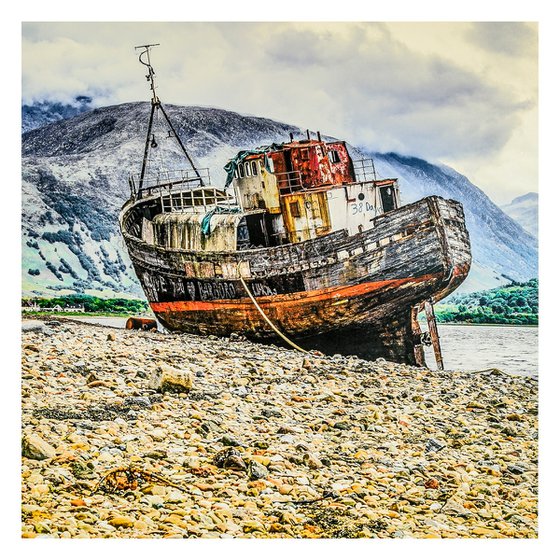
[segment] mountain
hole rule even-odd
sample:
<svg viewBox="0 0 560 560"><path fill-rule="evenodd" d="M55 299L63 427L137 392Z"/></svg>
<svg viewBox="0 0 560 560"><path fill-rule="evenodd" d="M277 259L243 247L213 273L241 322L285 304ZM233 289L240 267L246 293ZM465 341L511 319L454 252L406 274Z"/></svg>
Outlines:
<svg viewBox="0 0 560 560"><path fill-rule="evenodd" d="M47 101L36 102L30 105L24 104L22 107L22 132L26 132L63 119L67 119L91 109L92 98L88 96L76 96L72 104L66 103Z"/></svg>
<svg viewBox="0 0 560 560"><path fill-rule="evenodd" d="M87 290L92 295L142 295L118 229L118 214L123 203L129 197L128 176L130 171L139 172L150 105L138 102L96 109L28 131L22 137L22 286L24 295L64 293ZM537 244L535 239L491 202L489 198L466 178L450 168L431 164L421 159L394 154L369 153L350 147L353 157L374 157L378 176L399 177L403 202L416 200L432 193L462 201L473 248L473 267L463 289L471 291L499 286L511 280L522 281L537 276ZM224 164L240 150L288 140L290 133L303 136L303 131L293 126L266 119L213 108L169 106L166 110L176 130L199 167L209 168L214 184L221 187L225 180ZM164 160L180 161L178 153L165 147L165 126L156 129Z"/></svg>
<svg viewBox="0 0 560 560"><path fill-rule="evenodd" d="M512 202L506 205L501 206L501 209L508 215L520 224L524 229L538 239L538 194L533 191L512 200Z"/></svg>

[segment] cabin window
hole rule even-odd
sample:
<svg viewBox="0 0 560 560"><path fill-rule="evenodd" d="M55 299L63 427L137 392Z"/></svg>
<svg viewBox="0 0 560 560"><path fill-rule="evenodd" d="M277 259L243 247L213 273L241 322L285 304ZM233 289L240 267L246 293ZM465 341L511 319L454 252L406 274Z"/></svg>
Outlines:
<svg viewBox="0 0 560 560"><path fill-rule="evenodd" d="M334 150L330 150L328 153L328 156L331 163L340 163L340 157L338 151Z"/></svg>
<svg viewBox="0 0 560 560"><path fill-rule="evenodd" d="M246 249L250 247L250 243L249 232L245 216L243 217L239 223L237 230L237 249Z"/></svg>
<svg viewBox="0 0 560 560"><path fill-rule="evenodd" d="M250 176L251 174L251 167L249 162L246 162L245 165L245 172L246 176Z"/></svg>
<svg viewBox="0 0 560 560"><path fill-rule="evenodd" d="M269 173L274 173L274 162L272 158L267 156L266 159L267 165L267 169L271 172Z"/></svg>
<svg viewBox="0 0 560 560"><path fill-rule="evenodd" d="M307 148L305 148L301 150L301 159L304 160L309 160L309 149Z"/></svg>
<svg viewBox="0 0 560 560"><path fill-rule="evenodd" d="M241 162L238 166L238 172L239 178L243 178L245 176L244 172L244 168L242 163Z"/></svg>
<svg viewBox="0 0 560 560"><path fill-rule="evenodd" d="M256 176L258 174L257 169L257 165L255 161L252 161L251 164L252 175Z"/></svg>
<svg viewBox="0 0 560 560"><path fill-rule="evenodd" d="M381 200L384 212L388 212L394 210L396 207L395 192L392 187L381 187L380 190Z"/></svg>
<svg viewBox="0 0 560 560"><path fill-rule="evenodd" d="M290 203L290 213L294 218L298 218L302 216L301 211L301 209L298 201L296 201Z"/></svg>

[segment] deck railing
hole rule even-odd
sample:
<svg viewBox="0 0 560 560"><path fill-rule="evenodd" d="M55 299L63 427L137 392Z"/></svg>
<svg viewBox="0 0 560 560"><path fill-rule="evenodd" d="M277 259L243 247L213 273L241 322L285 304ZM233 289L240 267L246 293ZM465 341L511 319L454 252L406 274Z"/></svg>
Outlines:
<svg viewBox="0 0 560 560"><path fill-rule="evenodd" d="M145 174L142 181L140 181L140 174L131 174L129 177L129 184L131 191L131 196L136 199L148 196L172 189L187 189L198 188L210 184L210 176L208 167L195 171L191 169L186 169L163 171Z"/></svg>
<svg viewBox="0 0 560 560"><path fill-rule="evenodd" d="M234 197L230 196L222 190L212 187L197 187L197 188L174 190L166 192L160 191L161 208L163 213L190 212L206 212L216 206L226 207L230 209L238 206Z"/></svg>
<svg viewBox="0 0 560 560"><path fill-rule="evenodd" d="M280 194L288 194L295 191L299 191L304 189L302 179L302 175L300 171L290 171L288 172L283 172L275 173Z"/></svg>

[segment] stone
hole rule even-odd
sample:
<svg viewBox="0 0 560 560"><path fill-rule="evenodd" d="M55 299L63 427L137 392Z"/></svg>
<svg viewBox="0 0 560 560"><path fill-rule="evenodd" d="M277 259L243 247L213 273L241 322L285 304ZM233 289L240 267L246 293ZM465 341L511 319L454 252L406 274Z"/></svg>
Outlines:
<svg viewBox="0 0 560 560"><path fill-rule="evenodd" d="M246 465L239 452L233 447L228 447L217 453L213 458L212 462L217 466L223 468L228 468L234 470L246 470Z"/></svg>
<svg viewBox="0 0 560 560"><path fill-rule="evenodd" d="M319 457L312 453L305 453L303 456L303 460L304 462L309 468L314 469L319 469L323 467L323 463Z"/></svg>
<svg viewBox="0 0 560 560"><path fill-rule="evenodd" d="M428 453L434 452L438 452L443 449L446 445L446 444L432 438L431 438L426 441L425 451Z"/></svg>
<svg viewBox="0 0 560 560"><path fill-rule="evenodd" d="M119 528L124 527L124 528L131 527L134 525L134 520L128 517L124 516L115 516L109 520L109 524L115 528Z"/></svg>
<svg viewBox="0 0 560 560"><path fill-rule="evenodd" d="M46 460L55 457L56 451L54 447L35 434L24 435L21 445L22 451L22 456L30 459L39 460Z"/></svg>
<svg viewBox="0 0 560 560"><path fill-rule="evenodd" d="M243 445L234 437L228 434L227 434L223 436L220 440L223 445L237 447L243 447Z"/></svg>
<svg viewBox="0 0 560 560"><path fill-rule="evenodd" d="M191 371L178 369L164 364L160 364L153 369L150 375L148 382L148 387L163 393L167 392L178 393L187 393L193 388L193 375Z"/></svg>
<svg viewBox="0 0 560 560"><path fill-rule="evenodd" d="M485 405L477 401L471 401L466 404L466 408L469 409L485 409L486 407Z"/></svg>
<svg viewBox="0 0 560 560"><path fill-rule="evenodd" d="M36 532L39 534L47 534L51 533L51 529L49 525L45 522L41 521L36 523L34 527Z"/></svg>
<svg viewBox="0 0 560 560"><path fill-rule="evenodd" d="M467 517L472 517L472 513L466 508L462 504L455 500L449 500L441 509L440 511L450 514L454 516Z"/></svg>
<svg viewBox="0 0 560 560"><path fill-rule="evenodd" d="M518 435L518 432L516 428L512 425L506 425L500 432L504 434L511 437L514 437Z"/></svg>
<svg viewBox="0 0 560 560"><path fill-rule="evenodd" d="M267 477L269 473L267 468L263 465L253 460L250 460L247 469L247 473L250 480L256 480L261 479Z"/></svg>
<svg viewBox="0 0 560 560"><path fill-rule="evenodd" d="M249 520L244 522L242 528L244 533L249 533L257 531L261 531L265 529L264 528L263 524L256 520Z"/></svg>
<svg viewBox="0 0 560 560"><path fill-rule="evenodd" d="M21 330L24 332L47 332L48 328L45 323L45 322L37 320L23 320L21 324Z"/></svg>
<svg viewBox="0 0 560 560"><path fill-rule="evenodd" d="M79 507L83 507L87 505L85 501L83 499L79 498L78 499L74 499L70 502L72 506Z"/></svg>
<svg viewBox="0 0 560 560"><path fill-rule="evenodd" d="M278 487L278 492L283 495L287 495L291 493L293 490L293 486L288 484L283 484Z"/></svg>
<svg viewBox="0 0 560 560"><path fill-rule="evenodd" d="M265 408L261 410L261 415L266 418L280 418L282 417L282 413L278 409L270 408Z"/></svg>

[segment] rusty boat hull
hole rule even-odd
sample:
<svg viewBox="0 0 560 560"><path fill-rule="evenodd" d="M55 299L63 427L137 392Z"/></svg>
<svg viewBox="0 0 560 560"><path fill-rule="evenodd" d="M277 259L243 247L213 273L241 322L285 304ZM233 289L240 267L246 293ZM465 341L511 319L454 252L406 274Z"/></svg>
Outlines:
<svg viewBox="0 0 560 560"><path fill-rule="evenodd" d="M143 241L139 224L158 202L155 196L125 203L120 216L121 228L135 271L154 313L163 326L170 330L205 335L227 336L235 332L254 340L281 343L280 339L261 314L247 293L244 282L268 319L281 331L305 349L315 349L331 354L338 353L351 354L370 359L379 357L420 366L425 365L418 315L427 301L438 301L453 291L467 277L471 262L470 244L461 203L432 196L374 217L371 229L352 235L342 229L311 240L269 247L232 251L199 251L167 248Z"/></svg>

